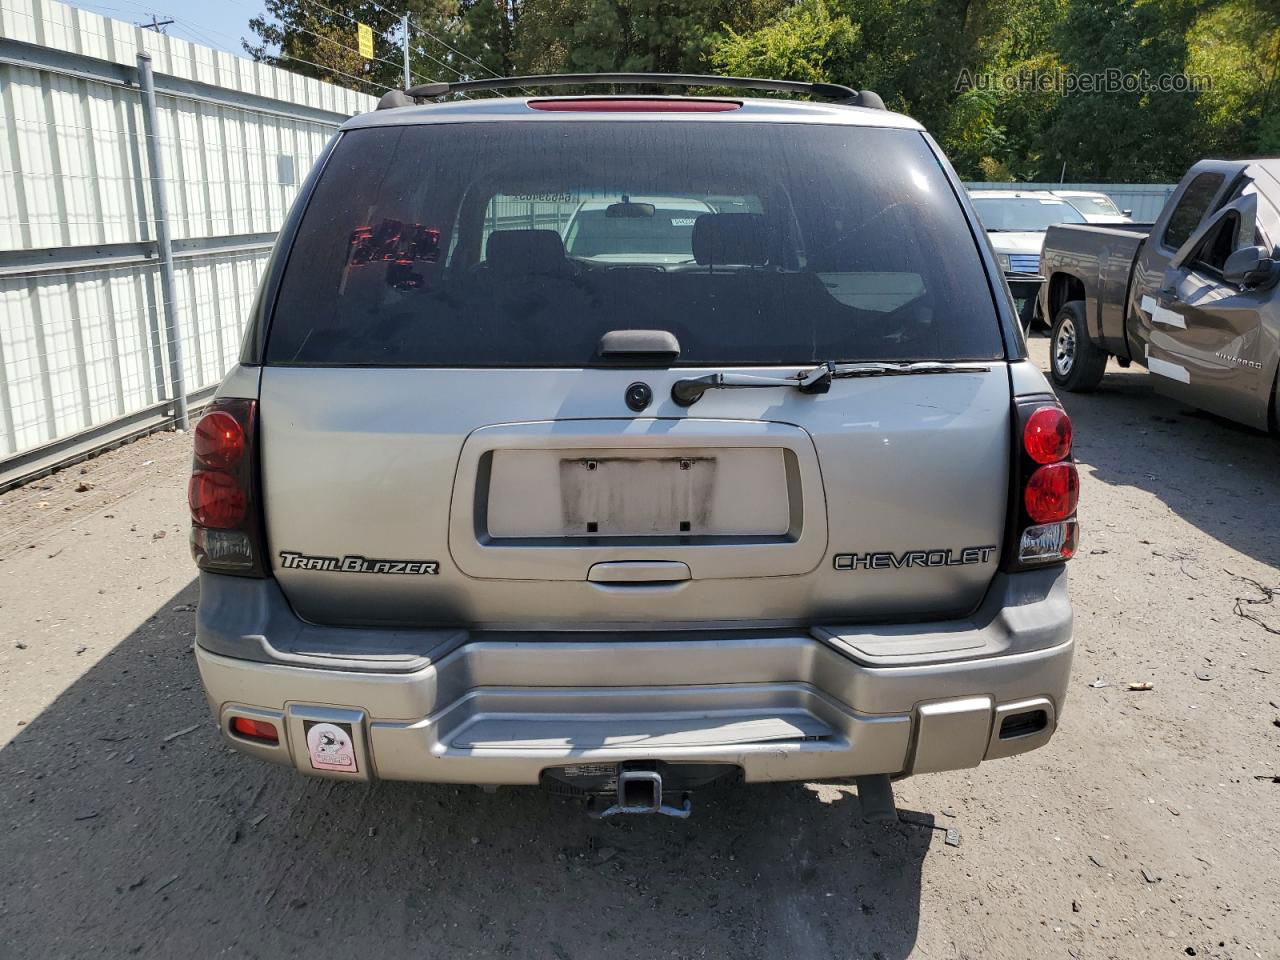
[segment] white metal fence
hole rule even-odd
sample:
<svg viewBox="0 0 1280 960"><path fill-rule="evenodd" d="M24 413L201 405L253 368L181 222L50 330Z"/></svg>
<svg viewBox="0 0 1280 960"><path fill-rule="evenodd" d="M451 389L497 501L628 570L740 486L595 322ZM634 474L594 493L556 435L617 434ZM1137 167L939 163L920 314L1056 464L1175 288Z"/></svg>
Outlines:
<svg viewBox="0 0 1280 960"><path fill-rule="evenodd" d="M107 442L165 416L173 401L156 230L157 223L146 137L153 134L160 148L175 266L174 304L188 391L197 395L216 384L237 355L241 332L272 241L301 182L330 135L347 116L374 108L373 98L48 0L0 0L0 485L65 455L76 444ZM139 91L138 53L152 57L157 108L152 131Z"/></svg>

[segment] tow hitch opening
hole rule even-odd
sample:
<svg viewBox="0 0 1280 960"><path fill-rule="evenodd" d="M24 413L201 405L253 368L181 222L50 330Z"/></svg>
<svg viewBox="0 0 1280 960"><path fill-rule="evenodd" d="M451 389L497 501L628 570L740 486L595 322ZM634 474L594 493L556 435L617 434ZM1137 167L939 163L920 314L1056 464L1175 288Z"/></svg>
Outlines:
<svg viewBox="0 0 1280 960"><path fill-rule="evenodd" d="M618 770L615 802L603 809L599 809L599 798L593 796L588 804L588 813L599 818L605 818L620 814L661 814L678 818L688 818L692 810L691 800L687 792L681 794L678 806L664 803L662 774L658 770L621 766Z"/></svg>

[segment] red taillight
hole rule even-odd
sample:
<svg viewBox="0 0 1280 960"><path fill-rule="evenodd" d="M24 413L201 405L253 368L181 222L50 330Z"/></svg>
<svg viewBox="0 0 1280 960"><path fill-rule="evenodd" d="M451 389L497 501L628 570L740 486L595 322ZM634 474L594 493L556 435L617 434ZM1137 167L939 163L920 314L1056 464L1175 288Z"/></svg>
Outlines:
<svg viewBox="0 0 1280 960"><path fill-rule="evenodd" d="M527 105L534 110L557 112L612 112L635 113L668 112L689 113L725 112L739 109L742 103L735 101L702 99L642 98L567 98L547 100L530 100Z"/></svg>
<svg viewBox="0 0 1280 960"><path fill-rule="evenodd" d="M194 449L197 460L205 466L224 469L234 466L245 452L245 434L240 424L230 413L216 409L202 417L194 430Z"/></svg>
<svg viewBox="0 0 1280 960"><path fill-rule="evenodd" d="M1048 397L1028 397L1015 400L1014 409L1016 427L1011 497L1003 565L1009 571L1025 570L1070 559L1076 551L1079 528L1075 516L1079 493L1079 476L1072 457L1072 427L1069 417L1057 403Z"/></svg>
<svg viewBox="0 0 1280 960"><path fill-rule="evenodd" d="M231 722L231 728L234 733L245 738L272 743L279 743L279 738L277 730L273 723L236 715Z"/></svg>
<svg viewBox="0 0 1280 960"><path fill-rule="evenodd" d="M1027 513L1030 519L1038 525L1066 520L1074 514L1078 503L1079 484L1077 470L1073 463L1057 463L1039 467L1030 477L1024 490L1024 500Z"/></svg>
<svg viewBox="0 0 1280 960"><path fill-rule="evenodd" d="M188 487L188 500L192 518L191 547L196 563L202 570L246 576L265 576L262 523L255 500L257 487L256 460L254 455L256 404L255 400L240 398L219 398L213 402L194 430L194 451L193 470Z"/></svg>
<svg viewBox="0 0 1280 960"><path fill-rule="evenodd" d="M203 526L218 529L235 528L245 518L247 504L247 495L231 474L219 471L195 471L190 480L188 490L189 505L194 522Z"/></svg>
<svg viewBox="0 0 1280 960"><path fill-rule="evenodd" d="M1023 432L1023 443L1028 456L1038 464L1052 464L1065 459L1071 454L1072 440L1072 426L1069 418L1064 411L1056 407L1047 406L1036 410L1027 420Z"/></svg>

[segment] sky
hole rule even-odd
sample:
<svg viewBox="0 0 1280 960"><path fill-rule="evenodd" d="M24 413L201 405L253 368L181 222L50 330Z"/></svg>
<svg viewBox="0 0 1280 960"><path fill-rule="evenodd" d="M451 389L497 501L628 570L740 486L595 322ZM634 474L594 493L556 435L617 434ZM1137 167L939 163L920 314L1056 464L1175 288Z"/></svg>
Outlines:
<svg viewBox="0 0 1280 960"><path fill-rule="evenodd" d="M240 42L241 38L254 39L247 22L264 10L259 0L127 0L62 0L72 5L115 19L135 23L149 23L153 15L161 20L170 19L176 21L163 29L170 35L240 55L246 55Z"/></svg>

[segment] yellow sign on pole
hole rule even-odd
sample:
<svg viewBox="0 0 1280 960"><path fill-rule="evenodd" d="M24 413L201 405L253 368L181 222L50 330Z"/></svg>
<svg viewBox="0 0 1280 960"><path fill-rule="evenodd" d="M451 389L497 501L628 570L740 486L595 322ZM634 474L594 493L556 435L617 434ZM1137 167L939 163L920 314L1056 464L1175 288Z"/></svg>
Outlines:
<svg viewBox="0 0 1280 960"><path fill-rule="evenodd" d="M359 54L366 59L370 59L374 58L373 36L372 30L369 26L362 23L357 23L358 45Z"/></svg>

